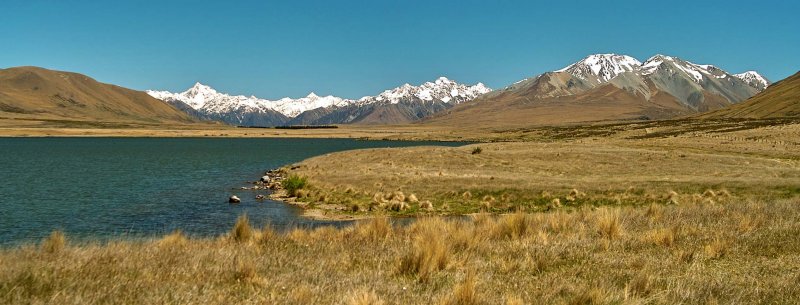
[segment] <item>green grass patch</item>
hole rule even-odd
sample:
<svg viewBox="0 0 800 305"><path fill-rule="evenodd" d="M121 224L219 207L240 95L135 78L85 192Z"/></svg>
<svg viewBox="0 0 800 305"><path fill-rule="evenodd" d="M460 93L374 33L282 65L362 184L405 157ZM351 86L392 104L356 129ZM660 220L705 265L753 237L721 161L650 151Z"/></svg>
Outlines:
<svg viewBox="0 0 800 305"><path fill-rule="evenodd" d="M295 175L291 175L281 182L283 188L287 190L290 195L295 196L298 190L308 187L308 182L307 177L303 176Z"/></svg>

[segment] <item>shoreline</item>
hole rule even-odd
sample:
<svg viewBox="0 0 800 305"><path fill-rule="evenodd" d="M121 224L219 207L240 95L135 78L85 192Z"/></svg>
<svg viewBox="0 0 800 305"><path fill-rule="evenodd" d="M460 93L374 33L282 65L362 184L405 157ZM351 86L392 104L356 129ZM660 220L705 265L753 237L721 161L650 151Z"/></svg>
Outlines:
<svg viewBox="0 0 800 305"><path fill-rule="evenodd" d="M338 210L335 205L322 205L330 208L328 209L318 207L308 208L313 203L298 201L298 197L293 197L289 195L287 190L283 186L281 181L286 178L285 173L286 166L280 168L269 170L265 172L265 177L271 177L267 187L271 191L267 197L271 200L285 204L301 208L304 212L299 216L313 220L342 222L371 219L377 217L377 215L362 215L361 217L353 215L348 215L337 213L328 213L328 211ZM253 183L264 185L263 179Z"/></svg>

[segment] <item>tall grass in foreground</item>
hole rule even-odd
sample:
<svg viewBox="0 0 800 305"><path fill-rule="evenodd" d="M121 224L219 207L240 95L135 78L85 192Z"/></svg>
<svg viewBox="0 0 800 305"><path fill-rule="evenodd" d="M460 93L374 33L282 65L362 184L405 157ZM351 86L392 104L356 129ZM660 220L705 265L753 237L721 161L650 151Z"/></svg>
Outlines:
<svg viewBox="0 0 800 305"><path fill-rule="evenodd" d="M153 241L114 241L104 244L71 244L63 233L56 232L41 243L0 250L0 304L52 303L133 304L175 303L214 304L312 303L317 304L591 304L800 303L800 238L800 199L770 202L739 202L707 204L657 205L641 208L617 207L529 214L519 213L497 216L479 214L467 219L424 218L407 225L397 225L385 218L366 220L344 228L298 229L281 233L268 228L253 228L245 216L240 217L229 233L216 239L190 239L178 231Z"/></svg>

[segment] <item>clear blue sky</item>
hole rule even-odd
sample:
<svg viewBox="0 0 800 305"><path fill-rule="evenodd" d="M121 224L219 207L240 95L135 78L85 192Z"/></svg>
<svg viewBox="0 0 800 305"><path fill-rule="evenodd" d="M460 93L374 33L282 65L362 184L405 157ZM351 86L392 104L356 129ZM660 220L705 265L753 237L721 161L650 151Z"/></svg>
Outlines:
<svg viewBox="0 0 800 305"><path fill-rule="evenodd" d="M694 62L713 64L734 73L756 69L775 82L800 70L800 1L501 1L398 1L384 0L344 1L74 1L3 0L0 4L0 68L29 65L83 73L105 82L141 90L154 89L181 91L199 81L225 92L270 98L306 96L310 91L355 99L406 83L417 84L442 76L468 83L482 82L497 89L521 79L562 67L591 53L622 53L644 60L657 53L681 57Z"/></svg>

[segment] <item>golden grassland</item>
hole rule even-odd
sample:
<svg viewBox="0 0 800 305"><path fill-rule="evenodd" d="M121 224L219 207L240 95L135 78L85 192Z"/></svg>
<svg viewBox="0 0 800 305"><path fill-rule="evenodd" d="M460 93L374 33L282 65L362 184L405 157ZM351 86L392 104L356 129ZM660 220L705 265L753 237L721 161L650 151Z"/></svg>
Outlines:
<svg viewBox="0 0 800 305"><path fill-rule="evenodd" d="M291 194L279 192L275 195L305 208L307 215L318 218L341 219L386 215L401 216L446 214L455 215L483 212L504 213L518 211L537 212L564 205L572 208L584 205L639 205L695 202L712 200L703 195L710 192L743 199L770 199L791 198L800 194L800 124L791 123L782 125L715 125L713 130L702 125L660 126L604 126L606 134L598 135L589 128L580 129L582 136L567 127L542 139L544 132L539 128L539 141L486 143L457 147L424 147L358 150L329 154L308 159L290 169L284 168L285 175L307 178L309 187Z"/></svg>
<svg viewBox="0 0 800 305"><path fill-rule="evenodd" d="M105 244L71 244L68 237L57 232L40 244L0 250L0 304L252 304L256 303L305 304L666 304L684 303L727 304L790 304L800 301L800 200L759 201L727 199L696 203L662 205L561 209L540 213L516 213L497 216L478 214L465 218L426 217L404 226L383 218L370 219L342 228L297 229L282 233L266 228L252 228L242 216L229 234L213 239L194 239L177 232L153 241L116 241Z"/></svg>

